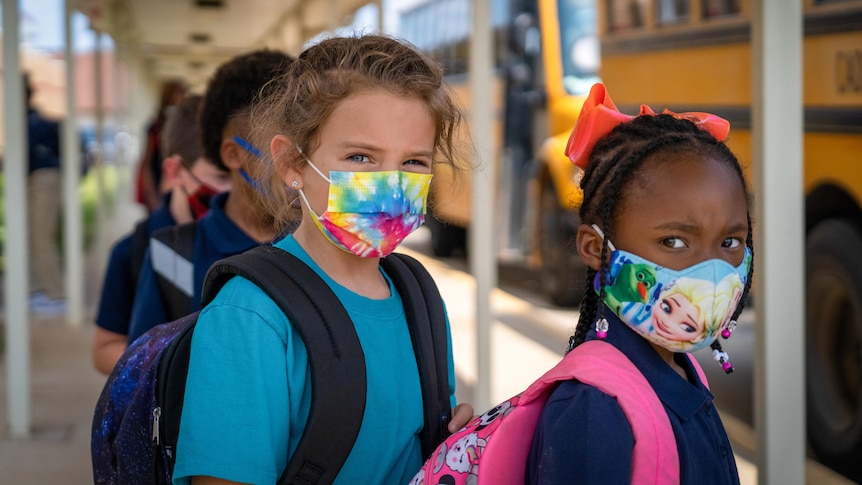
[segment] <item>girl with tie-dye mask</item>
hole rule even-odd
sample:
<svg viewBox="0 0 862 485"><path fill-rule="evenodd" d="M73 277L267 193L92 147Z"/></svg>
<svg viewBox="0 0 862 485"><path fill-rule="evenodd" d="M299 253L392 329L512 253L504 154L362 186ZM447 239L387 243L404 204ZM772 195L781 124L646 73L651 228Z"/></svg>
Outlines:
<svg viewBox="0 0 862 485"><path fill-rule="evenodd" d="M563 381L551 394L534 433L526 477L527 484L630 483L739 484L733 452L702 371L690 352L709 347L725 373L734 370L718 339L730 337L751 284L753 251L749 193L740 163L723 142L730 132L728 122L709 113L656 113L645 105L636 117L618 112L602 84L594 85L569 140L566 153L582 172L580 180L583 197L575 248L588 267L585 296L569 350L590 342L573 356L598 347L624 357L623 362L630 362L625 375L634 372L653 390L665 412L658 415L643 406L639 414L623 410L617 398L578 380ZM647 478L636 470L637 450L658 445L634 434L630 419L642 422L669 422L676 458L659 464L655 475ZM608 380L623 374L622 366L604 361Z"/></svg>
<svg viewBox="0 0 862 485"><path fill-rule="evenodd" d="M423 461L419 437L424 421L419 375L412 345L402 298L379 262L424 222L426 200L435 167L444 163L457 175L471 168L455 154L453 139L460 122L460 112L442 83L442 69L408 45L380 35L326 39L302 52L283 78L266 86L250 115L255 127L248 145L258 152L260 162L249 166L248 177L260 202L279 224L290 224L301 209L301 220L295 232L273 245L290 253L314 270L336 294L353 322L365 358L367 395L361 430L334 483L406 483ZM178 483L274 483L280 475L305 426L312 397L308 359L302 340L289 320L263 291L242 278L233 278L201 314L195 330L174 477ZM450 337L442 359L448 360L452 417L447 429L456 431L472 417L472 406L456 403Z"/></svg>

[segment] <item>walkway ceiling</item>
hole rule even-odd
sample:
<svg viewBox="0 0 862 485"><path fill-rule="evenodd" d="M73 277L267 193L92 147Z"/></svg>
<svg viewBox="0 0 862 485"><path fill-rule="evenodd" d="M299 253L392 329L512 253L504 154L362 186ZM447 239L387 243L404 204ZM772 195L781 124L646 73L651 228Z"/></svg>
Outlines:
<svg viewBox="0 0 862 485"><path fill-rule="evenodd" d="M373 0L73 0L74 8L86 14L93 28L110 35L114 42L119 55L141 55L146 71L156 79L177 78L185 79L191 84L202 84L219 64L231 57L251 49L266 47L279 48L295 54L300 51L305 41L322 32L351 24L354 11Z"/></svg>

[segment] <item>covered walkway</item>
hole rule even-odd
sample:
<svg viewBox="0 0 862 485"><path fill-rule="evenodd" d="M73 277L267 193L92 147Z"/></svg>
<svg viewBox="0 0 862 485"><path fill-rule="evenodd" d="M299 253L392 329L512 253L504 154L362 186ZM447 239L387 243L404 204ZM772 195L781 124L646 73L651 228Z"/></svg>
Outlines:
<svg viewBox="0 0 862 485"><path fill-rule="evenodd" d="M760 226L759 243L770 247L769 259L760 259L758 273L762 329L758 346L761 369L758 406L762 420L758 441L763 483L801 483L804 446L804 402L802 362L782 358L787 349L803 349L801 274L789 274L787 260L802 260L801 238L783 238L781 234L803 234L798 196L802 159L788 140L799 140L801 131L800 2L766 1L756 3L755 33L763 55L757 60L759 101L755 123L766 176L758 179L780 180L776 173L791 174L783 187L757 187L762 198L757 219L768 223ZM139 134L150 112L158 80L180 76L201 84L216 65L240 51L261 47L273 47L296 53L305 41L321 32L349 24L364 0L196 0L189 2L144 2L136 0L66 0L67 9L85 12L98 32L111 32L120 63L128 74L125 125L129 133ZM5 285L7 350L3 366L4 415L11 437L25 439L24 446L39 442L42 398L35 402L35 384L42 355L36 342L40 328L27 312L26 223L23 218L25 177L22 167L6 167L6 279L16 283ZM66 190L66 246L72 255L65 260L69 293L68 332L86 334L84 324L92 321L87 293L93 282L90 270L100 274L108 246L100 246L87 266L81 246L81 227L75 190ZM480 387L474 401L479 408L489 405L489 328L493 313L488 296L496 282L489 242L475 239L473 271L477 279L477 357ZM3 2L4 111L11 114L22 112L19 72L17 2ZM472 75L490 76L490 38L486 15L474 15L474 46L479 66ZM7 143L6 156L23 159L22 126L5 125ZM475 219L490 222L492 217L481 217L491 208L489 183L476 183ZM65 153L76 154L75 105L69 97L66 113L70 128L64 134ZM473 114L479 121L490 119L490 104L477 95ZM102 63L94 62L94 92L102 93ZM77 169L65 170L63 187L77 188ZM74 65L66 65L66 89L74 90ZM474 0L474 11L488 12L489 0ZM777 295L780 280L799 284ZM484 144L490 136L478 135L479 153L489 153ZM65 167L78 167L79 162L73 154L64 161ZM474 233L491 235L494 227L479 227ZM107 227L107 214L99 212L100 229ZM85 370L84 375L70 378L88 383ZM104 124L97 108L97 127ZM97 241L108 244L103 231ZM765 413L781 407L782 413ZM76 341L69 336L69 348ZM67 45L73 45L67 32Z"/></svg>

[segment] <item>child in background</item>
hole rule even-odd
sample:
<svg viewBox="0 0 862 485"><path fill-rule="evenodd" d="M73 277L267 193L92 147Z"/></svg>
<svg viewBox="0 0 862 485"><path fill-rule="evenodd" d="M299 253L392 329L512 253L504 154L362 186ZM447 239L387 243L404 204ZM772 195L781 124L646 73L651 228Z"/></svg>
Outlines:
<svg viewBox="0 0 862 485"><path fill-rule="evenodd" d="M723 142L730 129L726 120L705 113L657 114L644 105L639 116L628 116L618 112L600 83L594 86L568 143L567 154L584 172L580 183L584 194L576 250L588 266L587 286L577 327L570 341L570 350L587 340L602 340L622 352L644 376L660 399L672 427L679 459L679 484L733 484L739 481L733 452L710 393L688 353L709 345L727 373L733 370L715 338L729 336L750 287L752 272L752 233L750 217L750 197L740 164ZM634 438L631 426L616 399L591 386L574 380L561 383L547 401L533 438L526 479L527 484L632 483ZM664 290L689 280L699 280L710 290L690 293L685 306L667 298ZM653 318L655 311L686 315L672 320ZM674 329L667 327L673 321L684 322ZM679 338L680 332L692 337Z"/></svg>
<svg viewBox="0 0 862 485"><path fill-rule="evenodd" d="M451 165L456 174L464 170L454 158L452 138L461 116L443 84L441 68L410 47L384 36L327 39L305 50L252 113L261 133L276 133L255 172L250 174L270 197L264 200L274 220L287 223L295 196L287 187L299 191L303 215L297 231L274 244L310 266L334 292L352 319L365 356L368 400L358 436L335 484L406 484L423 460L418 434L423 427L422 398L416 362L401 297L378 262L424 221L427 194L434 164ZM200 314L194 334L174 472L175 484L276 483L306 426L312 394L308 357L300 336L280 309L261 289L242 277L233 277ZM448 430L458 430L472 415L471 405L457 405ZM454 407L454 377L450 339L448 350L450 401Z"/></svg>
<svg viewBox="0 0 862 485"><path fill-rule="evenodd" d="M208 210L210 198L213 194L229 190L231 186L228 172L219 168L201 154L198 123L198 114L203 98L199 95L188 95L168 114L161 136L162 152L168 155L160 165L163 172L162 180L167 183L167 190L159 206L136 226L135 230L116 243L112 249L101 293L94 334L92 355L94 366L104 374L109 374L127 346L129 327L136 290L137 280L146 252L151 234L160 228L190 222L202 216Z"/></svg>
<svg viewBox="0 0 862 485"><path fill-rule="evenodd" d="M162 160L170 154L164 152L164 144L162 138L169 113L183 98L186 94L187 90L185 83L179 80L168 80L162 84L159 105L153 119L147 127L144 152L139 163L136 186L136 200L145 206L147 212L151 213L157 209L164 194L170 189L169 182L163 179Z"/></svg>
<svg viewBox="0 0 862 485"><path fill-rule="evenodd" d="M204 277L211 264L225 257L243 252L261 244L273 242L280 234L269 215L260 208L254 193L259 189L247 181L247 172L256 170L253 166L260 162L246 150L245 140L249 139L250 127L249 109L258 92L270 81L285 71L293 60L291 56L276 50L263 49L238 56L221 65L208 84L199 118L204 155L217 166L230 174L232 190L214 197L207 215L195 222L192 259L186 259L174 248L159 246L160 250L154 252L152 244L143 265L133 308L128 339L129 344L155 325L174 320L199 309Z"/></svg>

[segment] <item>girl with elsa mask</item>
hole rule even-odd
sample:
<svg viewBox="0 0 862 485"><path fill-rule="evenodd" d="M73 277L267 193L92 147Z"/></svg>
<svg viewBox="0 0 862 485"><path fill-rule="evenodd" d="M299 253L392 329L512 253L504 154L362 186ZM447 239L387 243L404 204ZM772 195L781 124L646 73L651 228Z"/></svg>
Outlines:
<svg viewBox="0 0 862 485"><path fill-rule="evenodd" d="M594 386L575 380L563 381L549 396L533 436L526 476L527 484L672 483L691 485L740 483L733 452L701 369L690 353L709 346L726 373L733 369L717 338L729 337L751 284L753 244L747 184L737 159L723 142L730 130L727 121L707 113L656 113L644 105L637 117L619 113L602 84L593 86L567 145L567 154L583 172L580 182L583 195L576 245L580 257L588 266L587 286L576 330L570 340L570 352L588 341L587 349L602 348L623 357L656 394L659 412L644 406L638 423L668 421L672 431L660 445L676 451L655 465L656 474L644 477L635 441L634 428L617 399ZM614 378L622 364L604 360L608 380Z"/></svg>

